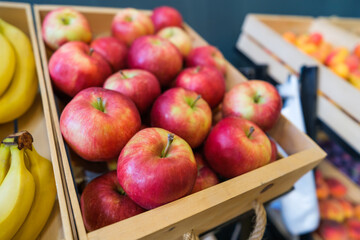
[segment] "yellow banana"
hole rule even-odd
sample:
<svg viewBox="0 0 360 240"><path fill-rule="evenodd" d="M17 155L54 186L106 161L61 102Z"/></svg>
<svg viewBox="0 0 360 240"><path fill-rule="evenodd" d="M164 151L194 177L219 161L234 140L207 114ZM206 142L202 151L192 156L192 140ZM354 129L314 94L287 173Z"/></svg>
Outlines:
<svg viewBox="0 0 360 240"><path fill-rule="evenodd" d="M25 150L26 155L28 158L31 166L30 171L35 181L35 195L33 203L30 211L25 221L20 228L13 238L13 240L21 240L25 239L30 240L35 240L45 225L49 217L53 207L55 201L56 195L56 188L54 176L51 162L38 154L32 145L32 150L28 149Z"/></svg>
<svg viewBox="0 0 360 240"><path fill-rule="evenodd" d="M15 67L15 54L12 46L8 41L1 33L1 30L0 33L0 57L1 55L0 62L0 96L3 94L9 85L13 76L14 71Z"/></svg>
<svg viewBox="0 0 360 240"><path fill-rule="evenodd" d="M29 38L20 30L14 26L0 19L0 31L9 41L13 47L15 53L16 63L16 67L13 78L9 86L5 92L0 98L0 124L14 120L26 112L32 104L35 98L38 88L36 75L35 74L35 65L33 52Z"/></svg>
<svg viewBox="0 0 360 240"><path fill-rule="evenodd" d="M5 144L0 144L0 186L3 181L8 171L10 163L10 158L9 160L10 154L10 152L9 147L4 145Z"/></svg>
<svg viewBox="0 0 360 240"><path fill-rule="evenodd" d="M11 157L9 170L3 182L0 187L0 207L0 240L7 240L12 238L21 226L30 210L34 198L35 188L35 183L31 173L27 169L24 163L24 149L19 150L18 145L10 146Z"/></svg>

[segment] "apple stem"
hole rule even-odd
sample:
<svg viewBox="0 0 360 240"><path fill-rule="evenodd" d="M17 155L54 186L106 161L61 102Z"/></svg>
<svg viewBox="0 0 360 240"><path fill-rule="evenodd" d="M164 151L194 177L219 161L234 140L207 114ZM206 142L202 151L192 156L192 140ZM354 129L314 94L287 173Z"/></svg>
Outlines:
<svg viewBox="0 0 360 240"><path fill-rule="evenodd" d="M193 108L198 100L201 98L201 95L199 94L196 99L195 99L191 105L191 108Z"/></svg>
<svg viewBox="0 0 360 240"><path fill-rule="evenodd" d="M63 17L62 19L61 17L61 21L62 21L64 25L68 25L69 24L69 20Z"/></svg>
<svg viewBox="0 0 360 240"><path fill-rule="evenodd" d="M253 126L251 126L248 134L247 135L248 138L250 138L254 131L255 130Z"/></svg>
<svg viewBox="0 0 360 240"><path fill-rule="evenodd" d="M93 54L94 50L95 49L91 48L89 50L89 56L91 56Z"/></svg>
<svg viewBox="0 0 360 240"><path fill-rule="evenodd" d="M119 72L121 76L125 79L127 79L128 78L121 69Z"/></svg>
<svg viewBox="0 0 360 240"><path fill-rule="evenodd" d="M162 158L166 157L170 148L170 146L172 143L174 139L174 134L170 133L168 135L167 144L161 155Z"/></svg>
<svg viewBox="0 0 360 240"><path fill-rule="evenodd" d="M197 66L195 69L195 73L199 73L200 69L201 71L201 66Z"/></svg>
<svg viewBox="0 0 360 240"><path fill-rule="evenodd" d="M119 187L118 185L117 190L121 196L122 195L125 196L126 194L122 187L120 185Z"/></svg>
<svg viewBox="0 0 360 240"><path fill-rule="evenodd" d="M104 105L103 107L103 102L101 97L99 97L97 98L98 110L102 111L100 112L105 112Z"/></svg>
<svg viewBox="0 0 360 240"><path fill-rule="evenodd" d="M261 97L260 93L258 96L257 94L254 98L254 102L257 103L258 103Z"/></svg>

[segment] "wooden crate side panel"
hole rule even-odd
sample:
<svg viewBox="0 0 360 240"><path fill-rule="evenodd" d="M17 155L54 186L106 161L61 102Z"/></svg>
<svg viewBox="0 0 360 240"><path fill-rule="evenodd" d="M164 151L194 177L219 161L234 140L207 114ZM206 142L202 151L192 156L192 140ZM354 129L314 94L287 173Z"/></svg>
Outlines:
<svg viewBox="0 0 360 240"><path fill-rule="evenodd" d="M318 117L324 122L333 130L353 148L360 153L360 124L352 119L344 113L338 108L323 96L318 97L318 107L317 105L318 113Z"/></svg>
<svg viewBox="0 0 360 240"><path fill-rule="evenodd" d="M327 20L332 24L337 26L349 32L358 36L360 36L360 19L356 18L352 18L334 17L323 17Z"/></svg>
<svg viewBox="0 0 360 240"><path fill-rule="evenodd" d="M317 151L313 149L309 149L278 161L222 183L221 187L217 185L163 206L106 227L89 233L89 239L96 240L105 239L111 239L115 236L120 236L124 239L176 239L192 229L198 234L202 233L243 213L251 209L251 202L257 198L262 202L267 201L280 194L290 189L293 184L304 174L316 166L325 155L322 151ZM274 184L270 190L263 193L261 191L270 184ZM316 158L317 162L310 160ZM152 221L147 220L151 217Z"/></svg>

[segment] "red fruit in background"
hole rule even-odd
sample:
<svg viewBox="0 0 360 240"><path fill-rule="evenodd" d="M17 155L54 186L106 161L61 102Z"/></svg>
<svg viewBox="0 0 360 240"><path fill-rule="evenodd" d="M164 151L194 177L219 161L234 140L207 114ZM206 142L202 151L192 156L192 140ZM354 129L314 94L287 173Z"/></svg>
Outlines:
<svg viewBox="0 0 360 240"><path fill-rule="evenodd" d="M338 201L342 207L344 214L344 215L346 219L351 218L354 216L354 208L351 202L345 199L338 199Z"/></svg>
<svg viewBox="0 0 360 240"><path fill-rule="evenodd" d="M103 57L97 52L90 51L90 47L86 43L77 41L69 42L61 46L51 57L49 61L49 71L53 84L57 89L71 97L73 97L82 90L91 87L102 86L105 80L111 73L111 67Z"/></svg>
<svg viewBox="0 0 360 240"><path fill-rule="evenodd" d="M125 68L126 64L127 54L128 49L124 43L113 37L102 37L96 39L91 43L90 47L94 49L97 52L104 58L106 59L112 68L113 72L117 71L121 69Z"/></svg>
<svg viewBox="0 0 360 240"><path fill-rule="evenodd" d="M136 215L145 211L145 210L132 201L125 193L118 182L116 171L111 171L92 180L85 188L81 196L80 202L83 220L87 231L93 231L100 228Z"/></svg>
<svg viewBox="0 0 360 240"><path fill-rule="evenodd" d="M242 118L234 117L228 117L223 119L213 127L205 142L204 151L206 159L209 164L214 171L227 178L231 178L253 170L269 163L271 155L271 145L269 140L265 133L254 123Z"/></svg>
<svg viewBox="0 0 360 240"><path fill-rule="evenodd" d="M282 106L282 101L278 92L274 86L264 81L258 80L252 80L250 81L242 82L233 87L230 91L225 94L222 111L224 117L232 115L248 119L258 125L262 130L266 131L272 128L276 123L279 117Z"/></svg>
<svg viewBox="0 0 360 240"><path fill-rule="evenodd" d="M335 221L327 220L322 220L320 223L320 225L318 231L319 235L325 240L347 240L348 238L348 234L345 226L342 224Z"/></svg>
<svg viewBox="0 0 360 240"><path fill-rule="evenodd" d="M192 49L192 50L187 57L186 62L187 67L206 66L214 67L217 68L224 76L226 73L226 68L227 64L225 59L221 52L216 48L214 46L206 45L208 46L203 46Z"/></svg>
<svg viewBox="0 0 360 240"><path fill-rule="evenodd" d="M212 109L219 105L223 98L225 93L225 80L223 76L216 68L205 66L198 66L184 69L177 77L174 85L177 87L181 87L189 90L194 91L201 95L202 98L209 104Z"/></svg>
<svg viewBox="0 0 360 240"><path fill-rule="evenodd" d="M133 100L139 111L142 115L148 111L155 100L161 93L160 85L158 81L155 76L151 73L147 71L138 69L127 69L115 73L108 78L105 82L103 87L107 89L113 90L121 93Z"/></svg>
<svg viewBox="0 0 360 240"><path fill-rule="evenodd" d="M313 34L312 32L309 36L309 40L308 40L309 42L314 44L318 46L322 43L323 39L323 37L321 33L315 32Z"/></svg>
<svg viewBox="0 0 360 240"><path fill-rule="evenodd" d="M208 167L200 153L195 153L195 158L197 165L197 176L195 184L191 193L194 193L202 190L215 185L219 183L219 181L215 173Z"/></svg>
<svg viewBox="0 0 360 240"><path fill-rule="evenodd" d="M334 221L340 222L340 223L344 221L345 217L342 206L341 205L337 199L325 199L319 201L319 208L321 219L333 220Z"/></svg>
<svg viewBox="0 0 360 240"><path fill-rule="evenodd" d="M355 55L349 55L345 60L345 64L347 65L350 72L351 72L355 71L359 69L360 62L359 58Z"/></svg>
<svg viewBox="0 0 360 240"><path fill-rule="evenodd" d="M356 55L359 59L360 57L360 44L357 44L355 47L353 52L355 56Z"/></svg>
<svg viewBox="0 0 360 240"><path fill-rule="evenodd" d="M182 28L176 27L167 27L165 28L164 28L158 32L157 31L157 35L168 40L178 48L183 57L186 57L190 52L192 48L192 42L190 37Z"/></svg>
<svg viewBox="0 0 360 240"><path fill-rule="evenodd" d="M354 207L354 212L355 216L359 221L360 219L360 204L356 204Z"/></svg>
<svg viewBox="0 0 360 240"><path fill-rule="evenodd" d="M60 119L60 126L61 132L65 140L71 148L82 158L91 161L107 161L118 157L122 148L133 135L140 129L141 123L140 116L134 103L127 97L117 92L101 88L89 88L82 91L78 94L67 104L62 113Z"/></svg>
<svg viewBox="0 0 360 240"><path fill-rule="evenodd" d="M326 178L325 181L329 188L330 194L335 198L342 198L346 196L347 190L346 186L341 183L338 179L334 178Z"/></svg>
<svg viewBox="0 0 360 240"><path fill-rule="evenodd" d="M157 36L146 36L136 39L131 46L128 55L128 64L130 68L136 68L146 70L152 73L156 76L160 83L162 87L170 85L171 82L182 69L182 57L178 49L171 43L167 40Z"/></svg>
<svg viewBox="0 0 360 240"><path fill-rule="evenodd" d="M275 161L277 160L277 156L278 152L277 151L277 147L275 141L271 139L269 139L271 144L271 154L270 163Z"/></svg>
<svg viewBox="0 0 360 240"><path fill-rule="evenodd" d="M181 88L172 88L163 93L162 95L157 98L151 110L151 125L154 127L160 127L178 135L182 138L193 148L198 147L205 139L211 127L212 119L212 113L209 106L197 93Z"/></svg>
<svg viewBox="0 0 360 240"><path fill-rule="evenodd" d="M126 8L119 11L113 18L111 27L112 35L129 46L133 43L134 40L142 36L147 35L154 34L154 26L149 16L142 12L136 9L130 8Z"/></svg>
<svg viewBox="0 0 360 240"><path fill-rule="evenodd" d="M120 184L131 199L141 206L146 209L152 209L182 197L190 193L195 183L197 171L196 164L191 147L181 138L163 129L157 128L147 128L138 132L126 145L123 149L118 160L117 175Z"/></svg>
<svg viewBox="0 0 360 240"><path fill-rule="evenodd" d="M346 221L346 225L348 233L349 240L359 240L360 238L360 220L356 219L349 219Z"/></svg>
<svg viewBox="0 0 360 240"><path fill-rule="evenodd" d="M182 28L183 19L181 14L175 8L167 6L162 6L154 9L151 16L151 19L155 27L156 32L166 27L175 26Z"/></svg>

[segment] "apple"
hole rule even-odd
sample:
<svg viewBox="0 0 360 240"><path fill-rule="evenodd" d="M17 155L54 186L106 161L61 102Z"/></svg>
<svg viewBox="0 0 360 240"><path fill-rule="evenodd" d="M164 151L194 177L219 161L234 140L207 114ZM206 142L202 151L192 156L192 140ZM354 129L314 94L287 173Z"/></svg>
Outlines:
<svg viewBox="0 0 360 240"><path fill-rule="evenodd" d="M142 12L136 9L132 8L126 8L119 11L115 16L112 21L111 30L113 36L130 46L134 40L142 36L147 35L154 34L154 26L149 16Z"/></svg>
<svg viewBox="0 0 360 240"><path fill-rule="evenodd" d="M356 55L352 54L350 55L345 59L345 63L348 67L349 71L351 72L355 71L359 69L360 61L358 57Z"/></svg>
<svg viewBox="0 0 360 240"><path fill-rule="evenodd" d="M222 112L223 112L223 116L235 115L252 121L259 126L262 130L266 131L272 128L276 123L279 117L282 106L282 101L278 92L274 86L264 81L258 80L252 80L237 84L228 92L224 96Z"/></svg>
<svg viewBox="0 0 360 240"><path fill-rule="evenodd" d="M354 86L360 90L360 70L356 70L352 72L349 75L349 82Z"/></svg>
<svg viewBox="0 0 360 240"><path fill-rule="evenodd" d="M210 108L206 101L201 98L201 96L194 92L181 88L171 88L157 98L151 110L151 126L165 129L176 134L182 138L193 148L198 147L205 139L211 127L212 119L212 113Z"/></svg>
<svg viewBox="0 0 360 240"><path fill-rule="evenodd" d="M181 54L177 48L169 41L158 36L144 36L137 39L134 42L131 46L128 55L128 64L130 68L144 69L152 73L156 76L159 81L161 86L164 87L169 86L171 82L182 69L182 58Z"/></svg>
<svg viewBox="0 0 360 240"><path fill-rule="evenodd" d="M139 214L145 211L145 210L132 201L125 193L121 187L117 179L117 171L111 171L94 179L88 184L86 186L81 196L80 203L84 224L87 231L92 231Z"/></svg>
<svg viewBox="0 0 360 240"><path fill-rule="evenodd" d="M61 132L65 140L71 148L82 158L89 161L107 161L118 157L122 149L130 138L140 129L141 123L140 116L134 103L127 97L115 91L105 89L97 87L93 87L84 90L77 94L65 107L60 118L60 126Z"/></svg>
<svg viewBox="0 0 360 240"><path fill-rule="evenodd" d="M84 15L77 11L71 8L67 7L61 7L51 11L46 15L42 24L42 30L41 28L43 39L47 46L54 50L58 49L62 45L70 41L82 41L88 43L91 41L92 35L89 24L87 20Z"/></svg>
<svg viewBox="0 0 360 240"><path fill-rule="evenodd" d="M196 180L195 184L191 193L194 193L202 190L215 185L219 183L218 177L216 175L208 166L200 153L196 153L194 154L197 165L197 171L198 171Z"/></svg>
<svg viewBox="0 0 360 240"><path fill-rule="evenodd" d="M49 61L49 72L53 83L56 88L67 95L72 97L82 90L91 87L102 86L107 77L111 74L111 67L103 57L98 53L93 51L88 45L83 42L77 41L72 41L61 46L51 57Z"/></svg>
<svg viewBox="0 0 360 240"><path fill-rule="evenodd" d="M203 46L192 49L192 50L189 54L186 60L186 63L187 67L192 67L200 65L201 66L209 66L217 68L224 76L226 73L226 68L227 64L225 59L221 52L216 48L214 46L206 45L208 46Z"/></svg>
<svg viewBox="0 0 360 240"><path fill-rule="evenodd" d="M181 87L190 90L194 91L201 95L204 100L208 103L211 108L214 108L219 105L223 98L225 93L225 80L223 76L217 69L213 67L203 66L197 66L184 69L177 77L174 84L177 87Z"/></svg>
<svg viewBox="0 0 360 240"><path fill-rule="evenodd" d="M360 57L360 44L358 44L354 47L353 54L356 55L359 59Z"/></svg>
<svg viewBox="0 0 360 240"><path fill-rule="evenodd" d="M181 14L174 8L167 6L162 6L154 9L151 16L151 19L155 27L155 30L158 31L166 27L174 26L182 28L183 19Z"/></svg>
<svg viewBox="0 0 360 240"><path fill-rule="evenodd" d="M276 161L277 159L278 152L277 151L277 147L275 141L273 139L269 138L271 145L271 154L270 163Z"/></svg>
<svg viewBox="0 0 360 240"><path fill-rule="evenodd" d="M269 140L265 133L253 122L237 117L228 117L223 119L213 127L205 143L204 148L205 158L213 170L225 178L232 178L265 165L269 163L271 156L271 145Z"/></svg>
<svg viewBox="0 0 360 240"><path fill-rule="evenodd" d="M105 82L103 87L107 89L113 90L121 93L130 98L135 104L141 114L143 114L148 111L155 100L161 93L160 85L156 77L151 73L147 71L138 69L126 69L115 73L108 78Z"/></svg>
<svg viewBox="0 0 360 240"><path fill-rule="evenodd" d="M168 40L176 46L182 55L184 57L188 56L188 55L192 48L192 43L190 37L182 28L176 27L167 27L160 30L157 34L157 35Z"/></svg>
<svg viewBox="0 0 360 240"><path fill-rule="evenodd" d="M114 37L101 37L96 39L91 43L90 47L94 49L94 51L98 52L103 58L105 58L110 65L113 71L113 72L117 71L126 67L127 52L128 52L127 46L125 44Z"/></svg>
<svg viewBox="0 0 360 240"><path fill-rule="evenodd" d="M309 36L309 42L315 44L317 46L319 46L323 41L323 37L321 33L315 32L313 34L312 32Z"/></svg>
<svg viewBox="0 0 360 240"><path fill-rule="evenodd" d="M197 172L196 164L191 147L180 137L160 128L145 128L134 135L122 150L118 160L117 172L118 180L120 184L131 199L145 209L152 209L180 198L190 193L195 183Z"/></svg>

